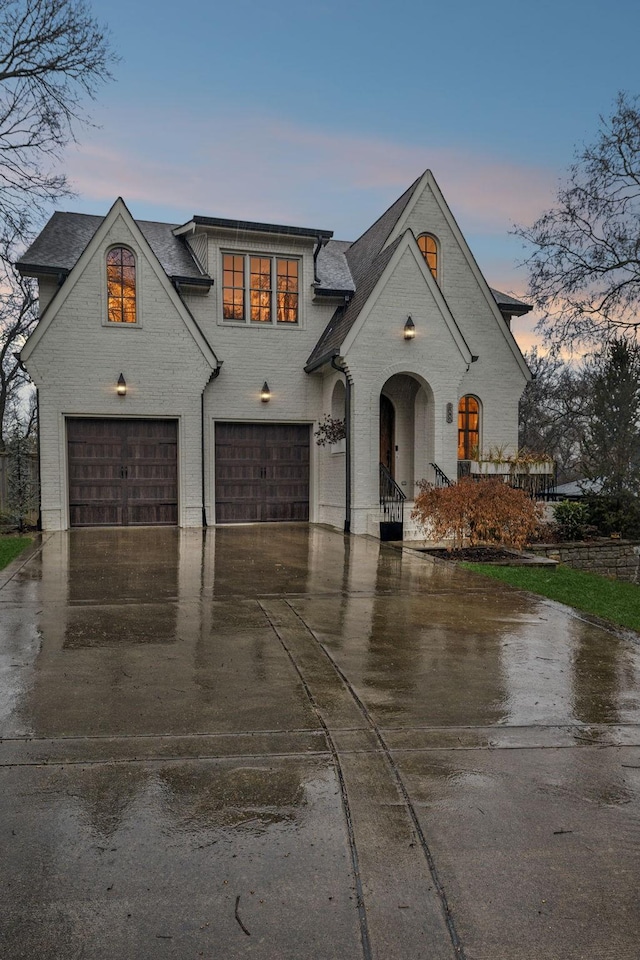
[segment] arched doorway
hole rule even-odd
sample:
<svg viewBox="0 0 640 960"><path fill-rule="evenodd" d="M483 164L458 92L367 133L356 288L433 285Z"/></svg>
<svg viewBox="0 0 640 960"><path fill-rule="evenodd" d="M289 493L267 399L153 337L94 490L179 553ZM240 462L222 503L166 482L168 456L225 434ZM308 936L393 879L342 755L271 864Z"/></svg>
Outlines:
<svg viewBox="0 0 640 960"><path fill-rule="evenodd" d="M395 478L395 409L391 400L386 395L380 394L380 461L388 470L391 476Z"/></svg>

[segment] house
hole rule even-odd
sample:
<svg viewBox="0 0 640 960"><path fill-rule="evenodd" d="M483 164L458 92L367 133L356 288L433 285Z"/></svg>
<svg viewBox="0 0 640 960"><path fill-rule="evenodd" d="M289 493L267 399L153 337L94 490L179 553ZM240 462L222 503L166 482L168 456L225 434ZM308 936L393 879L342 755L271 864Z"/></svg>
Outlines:
<svg viewBox="0 0 640 960"><path fill-rule="evenodd" d="M42 520L44 530L97 525L175 524L186 527L206 524L296 520L326 523L355 533L379 535L381 482L388 497L412 501L419 479L456 480L459 463L473 459L472 449L517 444L517 403L530 373L510 330L510 318L527 312L528 305L488 287L432 175L428 170L354 243L334 240L330 230L197 216L180 225L134 220L120 198L105 216L56 212L18 264L22 273L39 281L40 321L20 355L39 392ZM320 447L313 436L326 416L346 421L346 439Z"/></svg>

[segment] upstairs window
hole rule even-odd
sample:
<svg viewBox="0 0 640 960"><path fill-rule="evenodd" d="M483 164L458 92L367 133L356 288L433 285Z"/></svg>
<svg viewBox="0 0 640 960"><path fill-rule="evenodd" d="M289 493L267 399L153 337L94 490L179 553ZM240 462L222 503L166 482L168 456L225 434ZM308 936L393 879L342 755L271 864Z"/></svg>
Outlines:
<svg viewBox="0 0 640 960"><path fill-rule="evenodd" d="M297 324L299 320L299 259L237 254L223 254L223 321L258 324Z"/></svg>
<svg viewBox="0 0 640 960"><path fill-rule="evenodd" d="M478 399L471 395L466 395L459 400L458 423L458 460L465 460L477 459L479 455L480 431L480 405Z"/></svg>
<svg viewBox="0 0 640 960"><path fill-rule="evenodd" d="M136 274L135 257L132 251L124 247L114 247L107 253L107 288L108 322L113 323L137 323L136 306Z"/></svg>
<svg viewBox="0 0 640 960"><path fill-rule="evenodd" d="M418 245L427 264L434 278L438 280L438 247L436 239L431 234L422 234L417 239Z"/></svg>

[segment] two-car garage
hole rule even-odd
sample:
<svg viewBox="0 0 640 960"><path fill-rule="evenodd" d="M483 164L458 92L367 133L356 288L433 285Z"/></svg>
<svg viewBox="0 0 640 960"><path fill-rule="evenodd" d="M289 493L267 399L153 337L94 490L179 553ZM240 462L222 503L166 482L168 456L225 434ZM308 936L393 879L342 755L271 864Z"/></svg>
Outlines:
<svg viewBox="0 0 640 960"><path fill-rule="evenodd" d="M174 419L67 418L67 426L70 526L91 526L174 525L178 523L178 421ZM216 523L300 520L309 520L309 424L217 423L215 430L215 467Z"/></svg>

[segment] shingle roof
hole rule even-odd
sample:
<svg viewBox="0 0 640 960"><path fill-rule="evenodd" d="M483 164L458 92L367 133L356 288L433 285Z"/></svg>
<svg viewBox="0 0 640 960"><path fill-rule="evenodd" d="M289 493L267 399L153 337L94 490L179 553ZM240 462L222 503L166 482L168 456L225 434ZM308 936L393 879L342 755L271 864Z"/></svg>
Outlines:
<svg viewBox="0 0 640 960"><path fill-rule="evenodd" d="M367 272L369 266L379 254L405 209L422 178L421 176L404 192L367 231L350 246L346 252L347 260L352 274L358 285L361 275Z"/></svg>
<svg viewBox="0 0 640 960"><path fill-rule="evenodd" d="M345 307L340 307L336 310L307 361L305 369L309 370L317 367L334 355L338 353L340 348L390 260L402 237L398 237L395 241L383 250L377 256L361 274L356 291L353 297Z"/></svg>
<svg viewBox="0 0 640 960"><path fill-rule="evenodd" d="M17 263L25 273L29 270L54 273L69 273L105 218L100 216L66 212L55 212L42 231ZM190 253L185 241L172 233L177 225L150 221L136 221L139 227L168 276L189 279L200 279L204 276Z"/></svg>
<svg viewBox="0 0 640 960"><path fill-rule="evenodd" d="M317 260L317 273L319 282L318 293L325 289L335 291L354 292L355 284L350 271L345 254L351 245L351 241L343 241L331 240L320 249Z"/></svg>

